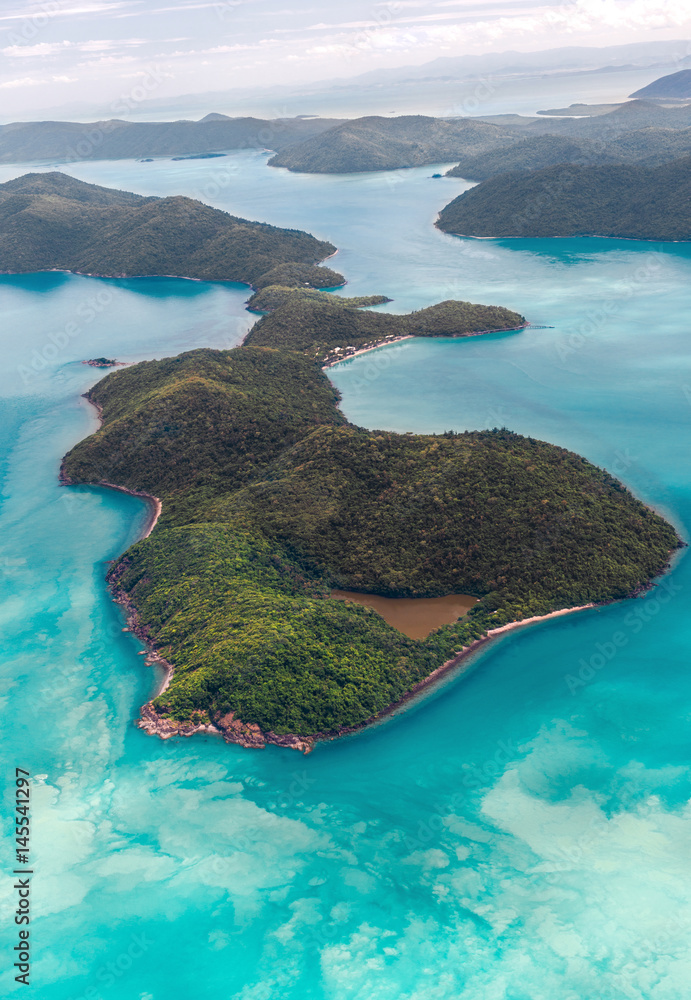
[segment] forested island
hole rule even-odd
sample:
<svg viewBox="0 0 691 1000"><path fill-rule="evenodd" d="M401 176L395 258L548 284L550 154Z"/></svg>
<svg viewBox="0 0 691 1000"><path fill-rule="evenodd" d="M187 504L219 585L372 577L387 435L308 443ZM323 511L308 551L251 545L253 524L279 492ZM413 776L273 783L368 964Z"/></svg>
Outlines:
<svg viewBox="0 0 691 1000"><path fill-rule="evenodd" d="M238 218L187 197L146 197L82 182L61 172L27 174L0 185L0 272L32 272L44 270L63 270L109 277L165 275L253 284L277 268L299 265L311 266L336 252L335 246L298 230L289 230ZM319 269L328 284L342 284L342 277L329 269ZM315 280L313 271L308 270L305 283ZM269 279L273 283L280 280L280 272Z"/></svg>
<svg viewBox="0 0 691 1000"><path fill-rule="evenodd" d="M108 375L86 395L101 410L103 426L64 457L63 482L115 485L162 501L162 514L152 535L132 546L107 574L114 594L128 609L133 629L174 669L168 687L142 710L142 727L163 736L209 729L245 746L261 747L270 742L309 751L316 739L333 737L371 722L466 647L507 622L635 594L663 570L679 541L673 528L611 477L572 452L504 430L426 435L370 431L349 424L338 407L338 394L320 369L322 341L284 322L272 347L247 345L228 351L198 350L160 361L144 362ZM332 588L408 597L466 593L480 598L466 617L419 640L409 639L369 608L329 598ZM261 319L257 330L294 305L315 307L300 296ZM367 314L341 306L349 321Z"/></svg>
<svg viewBox="0 0 691 1000"><path fill-rule="evenodd" d="M691 239L691 156L667 164L649 168L633 165L588 166L560 165L530 172L502 174L484 181L451 201L440 213L436 226L447 233L478 237L536 237L599 236L666 241L685 241Z"/></svg>

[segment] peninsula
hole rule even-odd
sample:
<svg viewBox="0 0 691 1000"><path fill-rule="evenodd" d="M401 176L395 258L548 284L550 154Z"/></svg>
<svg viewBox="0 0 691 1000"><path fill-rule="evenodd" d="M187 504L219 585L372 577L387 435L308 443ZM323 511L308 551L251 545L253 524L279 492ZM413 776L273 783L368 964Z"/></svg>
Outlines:
<svg viewBox="0 0 691 1000"><path fill-rule="evenodd" d="M230 742L257 748L270 742L307 751L314 743L364 726L418 689L461 652L511 623L636 594L664 569L679 541L673 528L605 472L564 449L502 430L424 435L371 431L349 424L338 408L338 394L320 369L322 344L284 322L281 347L247 345L228 351L198 350L160 361L144 362L108 375L86 395L102 413L102 428L71 450L61 468L64 483L111 484L161 500L161 515L151 535L132 546L107 574L114 595L128 609L131 626L169 669L168 684L142 711L141 727L163 736L215 730ZM333 589L411 598L465 593L480 598L465 617L418 640L404 636L369 607L330 598ZM290 301L259 321L258 329L294 305ZM339 306L349 322L365 313Z"/></svg>
<svg viewBox="0 0 691 1000"><path fill-rule="evenodd" d="M443 232L474 237L534 237L601 236L662 241L686 241L691 239L691 156L652 168L635 165L585 166L563 164L531 172L502 174L484 181L453 200L442 210L436 224Z"/></svg>
<svg viewBox="0 0 691 1000"><path fill-rule="evenodd" d="M384 296L372 296L368 300L343 298L325 293L304 292L299 290L267 288L252 299L271 305L270 295L275 296L273 309L252 328L245 339L245 344L302 352L325 367L357 353L392 341L410 337L462 337L521 329L527 325L526 318L507 308L449 300L409 314L399 315L383 312L363 311L362 306L389 301Z"/></svg>
<svg viewBox="0 0 691 1000"><path fill-rule="evenodd" d="M634 98L640 98L656 100L691 100L691 69L685 69L663 76L631 95Z"/></svg>
<svg viewBox="0 0 691 1000"><path fill-rule="evenodd" d="M296 143L340 124L340 119L314 118L282 118L269 120L246 117L232 118L222 114L212 113L197 121L188 120L148 122L134 122L117 119L93 122L39 121L14 122L0 125L0 163L53 162L72 162L86 160L175 158L248 149L264 149L281 150L283 146Z"/></svg>
<svg viewBox="0 0 691 1000"><path fill-rule="evenodd" d="M160 275L241 282L252 284L279 266L312 265L336 253L336 247L299 230L289 230L238 218L187 197L147 197L85 183L60 172L28 174L0 185L0 272L32 272L44 270L63 270L109 277L148 276ZM329 269L319 269L325 272L321 279L330 284L342 284L342 277ZM305 283L315 279L312 271L308 271Z"/></svg>

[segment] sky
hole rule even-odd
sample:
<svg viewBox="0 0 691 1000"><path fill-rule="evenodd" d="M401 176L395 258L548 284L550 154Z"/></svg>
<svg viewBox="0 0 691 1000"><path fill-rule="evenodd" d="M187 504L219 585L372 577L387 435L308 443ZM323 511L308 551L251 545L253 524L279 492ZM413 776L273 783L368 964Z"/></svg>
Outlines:
<svg viewBox="0 0 691 1000"><path fill-rule="evenodd" d="M691 4L686 0L571 0L537 3L526 0L343 0L337 3L320 0L35 0L0 0L0 111L3 119L40 108L99 102L112 111L144 100L242 87L261 87L354 76L374 69L424 63L438 57L513 50L532 51L567 45L604 45L691 37Z"/></svg>

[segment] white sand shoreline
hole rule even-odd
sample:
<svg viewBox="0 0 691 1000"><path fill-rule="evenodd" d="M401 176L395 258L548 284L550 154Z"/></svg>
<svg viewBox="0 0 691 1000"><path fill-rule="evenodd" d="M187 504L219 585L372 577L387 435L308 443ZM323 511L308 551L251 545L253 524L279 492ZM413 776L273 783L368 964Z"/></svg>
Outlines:
<svg viewBox="0 0 691 1000"><path fill-rule="evenodd" d="M375 726L383 724L391 720L392 716L398 715L400 710L404 711L420 700L420 696L432 689L442 680L454 672L461 664L466 663L465 669L457 671L457 676L462 676L470 667L472 663L471 656L483 646L491 642L499 635L531 624L545 621L577 612L598 607L599 605L591 603L585 605L562 609L547 614L509 623L489 631L484 635L459 651L456 655L442 664L398 699L380 712L360 725L330 734L315 734L314 739L315 743L325 743L348 736L355 736Z"/></svg>

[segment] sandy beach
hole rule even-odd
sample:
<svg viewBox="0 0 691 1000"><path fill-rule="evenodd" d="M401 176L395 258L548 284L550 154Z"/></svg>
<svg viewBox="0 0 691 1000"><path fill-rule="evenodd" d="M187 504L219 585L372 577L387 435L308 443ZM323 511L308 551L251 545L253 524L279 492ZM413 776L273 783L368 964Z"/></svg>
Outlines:
<svg viewBox="0 0 691 1000"><path fill-rule="evenodd" d="M365 354L383 347L387 346L407 340L414 339L414 335L407 335L384 340L370 346L345 354L330 362L322 366L323 371L343 361L348 360L357 356Z"/></svg>
<svg viewBox="0 0 691 1000"><path fill-rule="evenodd" d="M149 517L146 523L143 534L139 540L147 538L152 532L160 516L162 509L162 501L158 498L144 492L135 491L128 488L104 481L88 485L110 488L126 494L144 499L147 503L149 507Z"/></svg>
<svg viewBox="0 0 691 1000"><path fill-rule="evenodd" d="M447 339L441 336L437 338L427 337L420 337L414 334L401 336L383 340L377 343L340 356L336 359L321 366L323 371L342 362L378 349L387 346L407 340L412 339ZM449 335L448 339L463 339L471 337L484 336L496 333L503 333L518 332L527 328L532 324L526 323L512 329L490 330L474 331L467 333L455 335Z"/></svg>
<svg viewBox="0 0 691 1000"><path fill-rule="evenodd" d="M443 664L415 686L401 700L400 704L431 685L450 671L461 664L472 652L501 634L535 623L548 620L592 608L597 605L591 604L558 610L543 616L536 616L518 621L508 623L498 628L489 630L486 634L458 652L458 654Z"/></svg>

